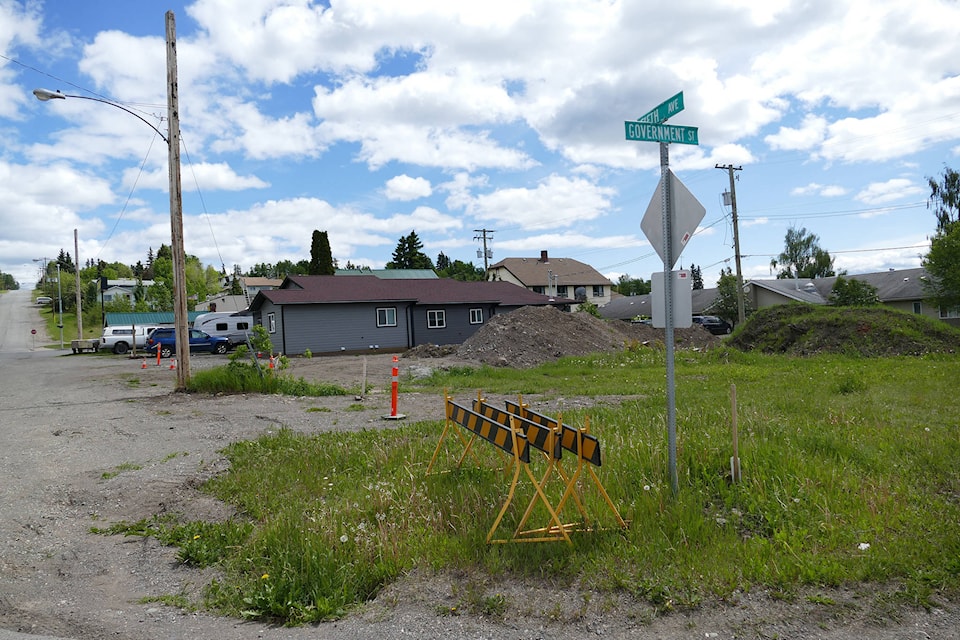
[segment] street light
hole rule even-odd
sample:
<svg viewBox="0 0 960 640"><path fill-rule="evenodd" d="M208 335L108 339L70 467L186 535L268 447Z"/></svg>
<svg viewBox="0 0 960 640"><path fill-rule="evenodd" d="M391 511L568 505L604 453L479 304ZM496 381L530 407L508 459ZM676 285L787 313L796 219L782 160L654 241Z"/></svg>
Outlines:
<svg viewBox="0 0 960 640"><path fill-rule="evenodd" d="M165 15L166 32L167 85L168 107L168 132L166 136L155 126L136 113L119 104L108 100L86 96L72 95L44 89L36 89L32 92L41 101L71 98L85 99L103 103L127 112L142 121L162 137L168 147L168 162L171 228L171 243L174 285L174 297L175 345L178 361L176 391L186 390L190 377L190 356L187 317L185 263L183 236L179 140L180 142L175 23L173 11L167 11Z"/></svg>

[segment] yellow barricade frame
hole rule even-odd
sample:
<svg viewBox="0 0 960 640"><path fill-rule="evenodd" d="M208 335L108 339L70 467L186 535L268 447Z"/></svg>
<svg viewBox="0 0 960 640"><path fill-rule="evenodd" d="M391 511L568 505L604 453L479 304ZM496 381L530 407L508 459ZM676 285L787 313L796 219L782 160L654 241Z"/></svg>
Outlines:
<svg viewBox="0 0 960 640"><path fill-rule="evenodd" d="M593 468L601 466L602 462L599 439L589 433L590 428L589 417L586 418L584 429L563 424L562 415L555 419L532 410L519 397L517 402L505 401L506 411L519 416L525 420L560 432L560 444L561 448L575 455L577 460L575 471L569 475L558 458L555 466L566 484L566 488L556 508L557 513L562 513L569 499L573 499L584 521L584 527L578 529L575 525L568 525L573 530L592 530L589 524L589 518L583 504L578 483L585 471L610 510L620 528L625 528L629 525L620 514ZM528 533L536 535L540 530L534 530Z"/></svg>

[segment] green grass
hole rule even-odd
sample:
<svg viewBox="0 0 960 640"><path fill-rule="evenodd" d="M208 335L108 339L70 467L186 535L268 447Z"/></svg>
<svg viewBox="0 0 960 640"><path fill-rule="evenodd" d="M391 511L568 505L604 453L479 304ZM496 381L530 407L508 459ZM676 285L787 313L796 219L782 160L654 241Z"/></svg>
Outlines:
<svg viewBox="0 0 960 640"><path fill-rule="evenodd" d="M253 441L234 443L225 450L231 470L208 481L204 490L237 507L249 529L207 559L220 567L221 577L207 587L205 605L226 614L293 624L335 618L376 595L383 586L411 569L452 569L582 586L600 592L625 591L649 602L660 612L699 606L702 602L760 588L788 596L803 587L885 583L903 602L930 607L939 595L960 592L960 395L955 392L958 355L866 359L846 356L784 357L719 349L704 353L678 352L676 359L679 494L673 495L669 482L663 352L642 350L564 360L526 371L488 368L460 369L401 385L405 391L448 392L467 404L479 389L491 393L540 393L552 397L628 395L621 404L608 399L587 410L564 411L564 422L580 425L588 418L603 447L602 483L630 527L618 531L601 499L585 485L586 508L605 528L601 532L573 534L573 544L488 545L484 542L509 484L489 443L476 443L484 466L454 467L462 446L452 433L434 476L424 475L444 425L441 418L388 430L304 435L282 430ZM455 609L500 616L510 603L496 593L467 589ZM734 485L729 477L731 384L736 384L742 481ZM499 531L509 533L517 523L531 489L524 484ZM190 544L191 537L168 538L172 544ZM180 527L221 526L181 522Z"/></svg>
<svg viewBox="0 0 960 640"><path fill-rule="evenodd" d="M232 362L227 365L195 372L189 381L188 389L193 392L216 393L256 393L319 397L339 395L347 395L347 391L338 385L312 383L302 378L295 378L277 371L264 368L260 369L243 362Z"/></svg>

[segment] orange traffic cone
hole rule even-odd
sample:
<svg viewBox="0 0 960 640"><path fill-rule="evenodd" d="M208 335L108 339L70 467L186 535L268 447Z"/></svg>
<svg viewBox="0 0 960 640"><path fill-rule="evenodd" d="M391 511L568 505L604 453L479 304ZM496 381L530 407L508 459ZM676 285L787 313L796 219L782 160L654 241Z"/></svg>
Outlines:
<svg viewBox="0 0 960 640"><path fill-rule="evenodd" d="M275 368L275 360L273 355L271 355L269 359L269 369L271 369L271 370Z"/></svg>
<svg viewBox="0 0 960 640"><path fill-rule="evenodd" d="M143 358L141 366L141 369L146 369L147 367L146 359L144 358Z"/></svg>
<svg viewBox="0 0 960 640"><path fill-rule="evenodd" d="M171 370L175 370L176 368L176 359L171 357L169 369Z"/></svg>

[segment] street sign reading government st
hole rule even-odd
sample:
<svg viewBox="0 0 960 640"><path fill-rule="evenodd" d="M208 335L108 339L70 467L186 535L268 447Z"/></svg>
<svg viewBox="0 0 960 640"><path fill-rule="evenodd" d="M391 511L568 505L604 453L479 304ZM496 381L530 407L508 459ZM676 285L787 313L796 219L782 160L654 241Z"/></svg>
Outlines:
<svg viewBox="0 0 960 640"><path fill-rule="evenodd" d="M641 122L625 121L626 140L685 144L698 145L698 127L693 127L668 125L662 124L652 124Z"/></svg>

